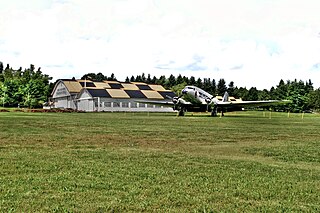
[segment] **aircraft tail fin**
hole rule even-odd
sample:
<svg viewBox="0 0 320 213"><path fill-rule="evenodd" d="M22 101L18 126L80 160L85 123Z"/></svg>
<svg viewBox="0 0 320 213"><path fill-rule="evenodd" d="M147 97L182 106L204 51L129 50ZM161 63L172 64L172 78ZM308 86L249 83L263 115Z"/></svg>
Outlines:
<svg viewBox="0 0 320 213"><path fill-rule="evenodd" d="M229 96L228 92L226 91L224 94L222 102L223 101L224 102L228 102Z"/></svg>

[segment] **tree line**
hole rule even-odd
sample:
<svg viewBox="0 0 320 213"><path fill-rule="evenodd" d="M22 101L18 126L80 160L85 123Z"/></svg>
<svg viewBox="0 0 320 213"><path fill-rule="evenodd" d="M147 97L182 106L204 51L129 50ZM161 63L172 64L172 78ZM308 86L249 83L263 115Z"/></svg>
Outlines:
<svg viewBox="0 0 320 213"><path fill-rule="evenodd" d="M204 78L187 77L180 74L177 77L171 74L168 78L164 75L159 77L142 74L141 75L126 77L125 82L143 82L149 84L158 84L163 86L164 88L172 90L178 95L186 85L194 85L208 92L213 95L218 95L222 96L226 90L229 94L229 95L238 98L242 98L242 100L256 100L254 101L263 100L289 100L293 103L287 105L277 106L273 106L274 110L281 111L301 112L304 111L320 111L320 88L314 89L312 81L310 79L305 82L297 79L284 81L282 78L276 87L271 87L270 90L264 89L259 91L255 86L248 89L245 87L237 87L233 81L227 82L223 79L219 79L216 83L216 79ZM105 76L101 73L96 74L90 73L83 76L82 79L88 78L90 79L99 81L104 80L116 80L116 79L113 73L110 77Z"/></svg>
<svg viewBox="0 0 320 213"><path fill-rule="evenodd" d="M16 70L12 69L9 64L4 68L3 64L4 63L0 62L0 106L7 107L18 107L18 106L31 108L42 107L43 103L47 101L50 94L50 82L49 82L52 78L45 74L43 74L40 67L36 70L35 66L31 64L29 68L23 70L22 67Z"/></svg>
<svg viewBox="0 0 320 213"><path fill-rule="evenodd" d="M158 84L179 94L185 85L194 85L208 92L213 95L223 95L226 90L231 96L245 100L267 100L271 99L278 100L292 100L291 104L283 106L277 106L273 108L276 110L297 112L313 110L320 110L320 88L314 89L311 79L305 82L301 80L289 80L285 81L281 79L278 85L269 89L259 90L255 87L248 88L244 87L237 87L233 81L227 82L223 79L216 80L209 78L203 78L187 77L180 74L177 76L171 75L167 78L164 74L159 77L142 74L141 75L126 77L125 82L143 82L149 84ZM15 107L20 106L32 108L41 107L43 103L47 101L53 89L54 83L49 81L53 79L42 72L40 66L37 70L32 63L29 68L25 69L20 68L16 70L11 68L8 63L5 68L0 61L0 106L9 107ZM105 80L114 81L118 80L113 72L109 77L105 75L101 73L89 73L84 75L81 79L90 79L96 81L103 81Z"/></svg>

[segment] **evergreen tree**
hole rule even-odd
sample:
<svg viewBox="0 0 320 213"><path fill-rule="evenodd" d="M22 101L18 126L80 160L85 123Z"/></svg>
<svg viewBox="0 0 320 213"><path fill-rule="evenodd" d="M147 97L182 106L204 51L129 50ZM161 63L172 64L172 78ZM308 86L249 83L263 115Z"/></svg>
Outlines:
<svg viewBox="0 0 320 213"><path fill-rule="evenodd" d="M171 87L176 85L177 83L176 84L176 79L174 75L171 74L168 79L168 85L167 86L171 88Z"/></svg>
<svg viewBox="0 0 320 213"><path fill-rule="evenodd" d="M224 94L227 90L227 88L225 80L223 78L219 80L217 87L217 91L218 95L223 96Z"/></svg>
<svg viewBox="0 0 320 213"><path fill-rule="evenodd" d="M227 91L230 96L234 96L234 90L235 90L234 86L234 82L232 81L231 81L228 86L228 87Z"/></svg>
<svg viewBox="0 0 320 213"><path fill-rule="evenodd" d="M3 68L3 64L4 63L0 62L0 74L4 73L3 72L4 66Z"/></svg>
<svg viewBox="0 0 320 213"><path fill-rule="evenodd" d="M162 77L161 75L159 79L157 79L156 84L158 84L164 86L166 81L166 78L163 74ZM164 87L167 89L170 89L166 87Z"/></svg>
<svg viewBox="0 0 320 213"><path fill-rule="evenodd" d="M234 91L234 97L236 98L240 98L244 100L249 100L248 97L248 89L247 91L246 87L239 87L241 88L236 88Z"/></svg>
<svg viewBox="0 0 320 213"><path fill-rule="evenodd" d="M212 79L211 84L211 89L210 94L214 95L215 97L216 93L216 88L217 90L216 85L215 79Z"/></svg>
<svg viewBox="0 0 320 213"><path fill-rule="evenodd" d="M180 84L184 83L184 81L181 75L182 74L179 74L176 80L176 84Z"/></svg>
<svg viewBox="0 0 320 213"><path fill-rule="evenodd" d="M149 73L146 80L147 85L148 84L152 84L152 82L151 75Z"/></svg>
<svg viewBox="0 0 320 213"><path fill-rule="evenodd" d="M191 76L189 80L189 83L188 84L192 85L196 85L196 81L194 76Z"/></svg>
<svg viewBox="0 0 320 213"><path fill-rule="evenodd" d="M258 100L270 100L271 99L269 91L266 89L265 89L261 91L258 91Z"/></svg>
<svg viewBox="0 0 320 213"><path fill-rule="evenodd" d="M107 80L112 81L117 81L116 77L115 77L114 73L111 73L111 76L107 78Z"/></svg>
<svg viewBox="0 0 320 213"><path fill-rule="evenodd" d="M198 78L196 82L196 86L200 88L203 88L203 86L201 78Z"/></svg>
<svg viewBox="0 0 320 213"><path fill-rule="evenodd" d="M183 78L183 82L187 84L185 85L191 84L189 82L189 78L185 76L181 77Z"/></svg>
<svg viewBox="0 0 320 213"><path fill-rule="evenodd" d="M259 93L256 87L251 87L248 92L248 94L246 98L249 100L256 101L258 101L259 97Z"/></svg>
<svg viewBox="0 0 320 213"><path fill-rule="evenodd" d="M144 83L146 82L146 78L144 73L142 73L141 78L141 82L145 82Z"/></svg>
<svg viewBox="0 0 320 213"><path fill-rule="evenodd" d="M137 75L135 79L136 82L143 82L142 77L141 75Z"/></svg>
<svg viewBox="0 0 320 213"><path fill-rule="evenodd" d="M152 84L155 84L157 81L157 77L155 75L152 79Z"/></svg>
<svg viewBox="0 0 320 213"><path fill-rule="evenodd" d="M207 91L207 92L211 91L211 85L212 87L210 78L204 78L203 81L203 90Z"/></svg>

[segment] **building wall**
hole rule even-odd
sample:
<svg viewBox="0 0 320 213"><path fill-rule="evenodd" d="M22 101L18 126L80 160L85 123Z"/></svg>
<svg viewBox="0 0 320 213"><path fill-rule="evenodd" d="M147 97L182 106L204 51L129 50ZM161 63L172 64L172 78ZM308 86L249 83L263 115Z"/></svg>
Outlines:
<svg viewBox="0 0 320 213"><path fill-rule="evenodd" d="M74 109L78 108L76 106L75 98L76 100L76 94L71 94L66 87L63 82L59 82L53 94L52 99L54 103L54 108L70 108Z"/></svg>
<svg viewBox="0 0 320 213"><path fill-rule="evenodd" d="M169 112L173 112L173 108L164 107L153 105L141 103L138 102L141 101L145 101L142 99L125 99L103 98L87 98L89 97L83 98L81 96L79 100L78 98L78 110L88 111L89 112L96 111L117 112Z"/></svg>

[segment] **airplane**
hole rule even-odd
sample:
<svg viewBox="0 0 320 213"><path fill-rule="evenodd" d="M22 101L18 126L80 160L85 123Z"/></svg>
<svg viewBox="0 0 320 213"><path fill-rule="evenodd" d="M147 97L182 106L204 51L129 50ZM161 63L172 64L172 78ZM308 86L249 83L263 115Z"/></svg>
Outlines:
<svg viewBox="0 0 320 213"><path fill-rule="evenodd" d="M143 103L153 104L173 107L173 109L179 111L178 116L184 116L186 112L207 112L211 111L211 116L217 116L218 110L221 111L222 117L227 109L230 111L242 111L243 107L254 106L258 107L263 106L268 106L280 104L285 104L290 103L290 101L284 100L273 100L251 101L242 101L242 99L236 99L229 96L228 92L225 92L223 97L215 97L207 92L195 86L187 86L181 91L181 95L174 97L167 96L168 99L171 99L171 101L143 101Z"/></svg>

